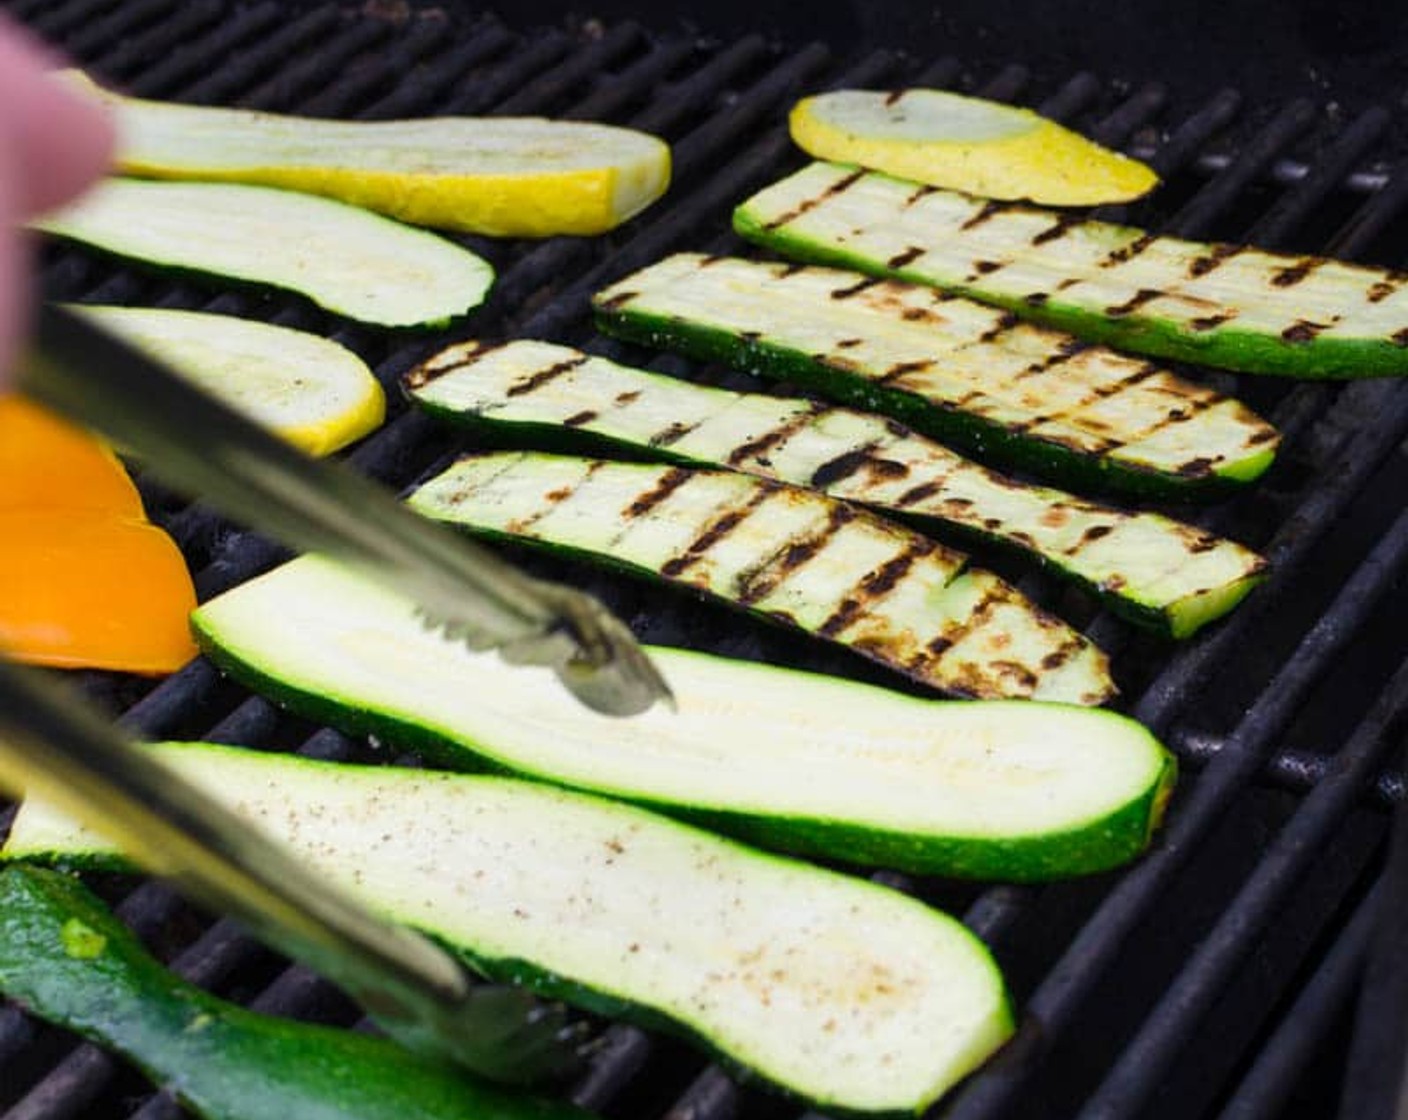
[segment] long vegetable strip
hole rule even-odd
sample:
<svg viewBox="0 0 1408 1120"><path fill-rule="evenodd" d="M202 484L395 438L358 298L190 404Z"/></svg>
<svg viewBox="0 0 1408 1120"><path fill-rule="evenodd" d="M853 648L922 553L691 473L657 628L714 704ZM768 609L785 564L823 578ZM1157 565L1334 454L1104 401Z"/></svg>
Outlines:
<svg viewBox="0 0 1408 1120"><path fill-rule="evenodd" d="M1233 608L1262 577L1264 561L1243 546L1157 514L1126 512L1055 490L1023 484L984 468L880 416L791 399L723 390L639 370L550 343L523 341L493 346L471 341L450 347L413 370L405 381L412 398L450 421L526 430L557 442L581 432L688 464L725 466L803 486L890 511L934 519L972 535L1012 545L1093 590L1113 608L1136 622L1181 638Z"/></svg>
<svg viewBox="0 0 1408 1120"><path fill-rule="evenodd" d="M1012 314L916 285L872 280L856 272L680 253L620 280L595 297L598 324L610 332L802 384L826 396L896 417L906 424L1000 467L1024 468L1060 484L1179 496L1247 481L1263 472L1274 457L1278 433L1238 402L1181 378L1158 366L1084 344L1069 335L1020 322Z"/></svg>
<svg viewBox="0 0 1408 1120"><path fill-rule="evenodd" d="M962 696L1031 698L1097 704L1113 695L1105 657L1088 639L1038 608L990 572L967 568L965 556L857 507L810 491L736 473L524 453L467 456L412 494L410 504L421 512L481 534L528 540L706 591L763 616L841 644L929 686Z"/></svg>
<svg viewBox="0 0 1408 1120"><path fill-rule="evenodd" d="M835 164L814 163L745 201L735 212L734 225L741 235L800 259L844 265L874 275L906 279L970 296L1086 338L1137 352L1255 373L1344 378L1408 373L1408 274L1317 257L1278 254L1226 243L1202 244L1016 204L989 201Z"/></svg>

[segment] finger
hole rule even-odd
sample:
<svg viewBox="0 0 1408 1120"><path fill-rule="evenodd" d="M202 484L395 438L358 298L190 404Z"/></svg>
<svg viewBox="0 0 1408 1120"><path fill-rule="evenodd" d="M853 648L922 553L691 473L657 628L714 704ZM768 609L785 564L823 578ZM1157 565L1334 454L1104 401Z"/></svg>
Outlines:
<svg viewBox="0 0 1408 1120"><path fill-rule="evenodd" d="M48 73L62 62L20 27L0 16L0 141L10 152L8 171L15 185L10 201L10 220L22 219L51 208L75 196L108 166L113 142L112 125L105 110L92 99Z"/></svg>
<svg viewBox="0 0 1408 1120"><path fill-rule="evenodd" d="M31 308L28 243L21 231L16 228L20 219L19 210L15 203L17 169L12 150L0 143L0 394L5 390L19 338L25 329Z"/></svg>

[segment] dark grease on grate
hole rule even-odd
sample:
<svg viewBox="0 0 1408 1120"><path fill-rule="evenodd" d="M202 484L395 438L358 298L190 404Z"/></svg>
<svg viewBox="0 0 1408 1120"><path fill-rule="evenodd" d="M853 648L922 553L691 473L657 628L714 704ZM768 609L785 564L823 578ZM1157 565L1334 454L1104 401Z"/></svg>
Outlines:
<svg viewBox="0 0 1408 1120"><path fill-rule="evenodd" d="M1287 432L1281 462L1250 492L1213 509L1178 512L1267 552L1275 573L1235 614L1193 643L1174 647L1131 630L1084 595L996 556L979 556L1110 649L1128 709L1179 752L1186 774L1154 853L1123 873L1035 889L879 878L957 913L995 949L1024 1017L1018 1041L953 1096L947 1115L964 1118L1330 1116L1339 1102L1358 976L1386 890L1376 888L1389 806L1404 795L1395 759L1408 707L1400 584L1408 567L1408 519L1398 513L1408 489L1408 386L1390 381L1327 387L1189 371L1250 401ZM1101 214L1186 236L1402 265L1408 252L1408 176L1379 161L1388 117L1375 109L1338 124L1309 102L1247 107L1230 88L1198 104L1154 83L1123 91L1086 72L1043 83L1018 65L976 74L955 59L772 44L754 35L709 42L616 22L519 31L492 17L395 4L289 6L265 0L15 0L6 7L109 81L144 96L368 119L443 113L531 113L613 121L658 132L673 144L676 177L668 198L624 228L597 239L467 243L493 260L501 278L487 306L448 333L390 335L337 320L296 298L173 280L72 250L46 249L43 282L50 297L219 310L327 333L366 356L392 394L392 421L351 455L367 472L400 489L443 464L464 445L400 402L395 379L417 361L460 338L539 336L740 388L742 376L599 338L590 331L586 297L602 285L673 250L742 251L727 222L733 203L801 163L781 124L794 97L825 87L929 83L1034 105L1104 141L1147 155L1166 181L1154 198ZM277 1013L351 1025L358 1013L333 990L147 881L114 876L98 883L131 925L182 972L226 996ZM224 680L200 660L161 684L88 673L89 690L133 731L151 737L200 737L332 758L394 760L394 752L292 718ZM602 1025L606 1041L573 1097L606 1116L757 1120L812 1114L737 1083L687 1045L629 1027ZM178 1117L181 1109L127 1067L7 1006L0 1009L0 1108L5 1118ZM643 638L881 680L881 671L661 588L603 578L582 567L525 556L537 571L585 584L629 620ZM205 598L278 562L279 549L146 483L147 504L183 545Z"/></svg>

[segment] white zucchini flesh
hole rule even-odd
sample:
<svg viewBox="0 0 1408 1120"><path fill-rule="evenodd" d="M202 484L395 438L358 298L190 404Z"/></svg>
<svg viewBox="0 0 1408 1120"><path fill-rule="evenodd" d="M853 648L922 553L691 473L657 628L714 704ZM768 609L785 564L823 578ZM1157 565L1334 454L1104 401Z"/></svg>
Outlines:
<svg viewBox="0 0 1408 1120"><path fill-rule="evenodd" d="M812 1101L856 1111L917 1112L985 1058L1012 1030L1002 977L985 949L960 923L907 897L863 881L761 853L636 808L519 781L380 767L357 767L209 745L173 745L160 749L161 760L290 847L295 853L379 912L429 933L484 964L525 962L533 973L569 990L575 986L674 1021L734 1061ZM96 858L111 846L38 802L25 803L3 853L9 858Z"/></svg>
<svg viewBox="0 0 1408 1120"><path fill-rule="evenodd" d="M670 810L700 813L775 846L864 862L867 856L910 870L1026 879L1090 871L1128 859L1145 844L1173 781L1173 759L1140 724L1112 712L1022 701L971 703L925 700L873 686L778 667L659 647L648 651L676 695L675 711L656 707L627 721L584 710L545 670L515 667L424 626L411 602L321 556L304 556L216 597L195 611L192 628L214 660L274 698L352 730L373 730L388 741L425 746L450 765L494 767Z"/></svg>
<svg viewBox="0 0 1408 1120"><path fill-rule="evenodd" d="M360 321L385 326L440 325L481 304L494 278L492 267L480 257L446 239L347 204L291 191L237 184L165 182L110 178L95 186L75 202L32 223L39 230L152 264L268 285L300 293L326 309Z"/></svg>
<svg viewBox="0 0 1408 1120"><path fill-rule="evenodd" d="M385 416L385 393L365 362L348 348L311 333L227 315L168 309L85 305L74 309L164 362L197 385L311 454L328 455L380 426Z"/></svg>

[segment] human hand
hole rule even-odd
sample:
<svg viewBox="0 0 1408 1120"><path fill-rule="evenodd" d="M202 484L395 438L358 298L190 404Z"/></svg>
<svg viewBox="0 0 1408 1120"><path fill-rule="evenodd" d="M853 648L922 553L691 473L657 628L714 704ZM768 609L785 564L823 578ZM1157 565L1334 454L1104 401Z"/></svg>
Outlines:
<svg viewBox="0 0 1408 1120"><path fill-rule="evenodd" d="M28 34L0 14L0 388L4 387L15 351L25 330L32 298L31 261L22 224L35 215L75 196L107 167L112 147L112 127L103 110L74 90L52 79L47 72L62 63Z"/></svg>

